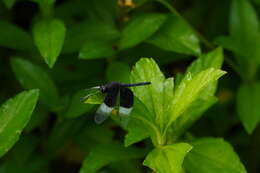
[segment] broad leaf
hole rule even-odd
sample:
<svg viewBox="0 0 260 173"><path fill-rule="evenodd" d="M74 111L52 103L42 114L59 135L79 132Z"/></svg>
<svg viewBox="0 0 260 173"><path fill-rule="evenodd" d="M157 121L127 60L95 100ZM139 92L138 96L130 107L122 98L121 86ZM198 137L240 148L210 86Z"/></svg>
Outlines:
<svg viewBox="0 0 260 173"><path fill-rule="evenodd" d="M30 89L39 88L40 90L40 101L46 105L53 110L57 109L56 108L59 103L59 98L56 86L55 85L51 78L45 70L37 66L26 60L19 58L12 58L11 61L11 65L13 72L14 72L17 79L20 83L25 89Z"/></svg>
<svg viewBox="0 0 260 173"><path fill-rule="evenodd" d="M189 108L194 101L199 98L202 91L210 84L215 81L223 75L225 74L225 72L218 69L213 68L209 68L200 72L195 75L193 75L189 72L184 78L179 85L175 91L174 98L172 103L171 112L171 117L170 117L168 125L171 125L172 122Z"/></svg>
<svg viewBox="0 0 260 173"><path fill-rule="evenodd" d="M109 64L106 71L106 76L109 81L116 81L124 83L129 83L130 79L129 80L130 72L130 68L128 64L120 62L113 62Z"/></svg>
<svg viewBox="0 0 260 173"><path fill-rule="evenodd" d="M237 111L240 119L247 132L251 134L256 127L260 120L260 109L259 105L260 101L260 83L255 83L253 84L249 84L247 85L245 84L241 86L240 87L237 94Z"/></svg>
<svg viewBox="0 0 260 173"><path fill-rule="evenodd" d="M168 135L171 139L172 137L174 141L175 140L197 120L198 120L203 113L210 107L215 103L217 102L217 98L215 97L214 96L217 86L217 82L213 82L207 86L200 94L200 95L197 100L193 102L191 106L187 109L183 115L179 116L175 122L173 123L171 131L172 133ZM192 63L187 70L186 75L190 75L188 74L191 73L194 75L197 74L201 71L207 69L211 67L219 69L221 66L223 62L223 53L221 48L217 48L217 49L207 54L204 54Z"/></svg>
<svg viewBox="0 0 260 173"><path fill-rule="evenodd" d="M216 42L226 48L234 52L238 61L244 60L254 62L260 62L260 58L259 45L260 41L259 24L257 14L253 7L248 0L233 0L231 6L230 21L230 25L229 30L230 36L222 36L217 38Z"/></svg>
<svg viewBox="0 0 260 173"><path fill-rule="evenodd" d="M233 0L232 3L231 7L230 22L230 31L231 37L232 37L241 44L241 49L242 47L243 46L247 46L245 47L249 48L253 45L248 45L246 44L251 43L258 37L259 33L259 27L257 15L254 9L248 0Z"/></svg>
<svg viewBox="0 0 260 173"><path fill-rule="evenodd" d="M134 148L128 147L130 148L125 148L125 147L121 145L116 143L111 143L113 144L98 145L90 151L90 152L86 157L80 170L80 173L94 173L104 166L116 161L134 159L141 158L144 156L144 152L142 150Z"/></svg>
<svg viewBox="0 0 260 173"><path fill-rule="evenodd" d="M161 28L148 40L146 41L160 48L164 49L168 51L172 51L180 53L195 55L199 55L201 51L200 48L199 42L199 38L197 36L187 23L182 19L172 14L170 14L165 22Z"/></svg>
<svg viewBox="0 0 260 173"><path fill-rule="evenodd" d="M143 164L149 167L158 173L181 173L182 171L182 164L184 159L186 155L192 148L192 146L186 143L178 143L176 144L163 146L155 149L149 153L145 160Z"/></svg>
<svg viewBox="0 0 260 173"><path fill-rule="evenodd" d="M239 158L235 152L230 144L226 142L222 139L216 138L201 138L190 143L193 147L193 148L190 153L189 153L185 159L184 164L185 168L191 173L242 173L246 173L246 171L243 165L240 161Z"/></svg>
<svg viewBox="0 0 260 173"><path fill-rule="evenodd" d="M0 21L0 31L1 35L0 40L0 46L1 46L13 49L22 50L32 51L35 49L33 45L33 41L30 35L17 26L14 25L10 23L8 23L4 21Z"/></svg>
<svg viewBox="0 0 260 173"><path fill-rule="evenodd" d="M160 137L160 133L158 128L152 123L151 118L151 114L143 103L137 98L135 98L134 108L131 114L130 121L127 127L128 134L125 137L125 142L124 140L125 146L128 146L132 144L140 141L146 138L151 137L154 143L161 143L156 141L158 137L159 139Z"/></svg>
<svg viewBox="0 0 260 173"><path fill-rule="evenodd" d="M95 42L98 40L104 42L110 42L116 39L120 36L120 34L116 27L112 24L104 22L96 21L86 21L86 22L74 25L69 28L68 29L62 52L65 53L74 53L80 50L83 46L86 41L91 42Z"/></svg>
<svg viewBox="0 0 260 173"><path fill-rule="evenodd" d="M79 58L82 59L91 59L104 58L113 56L116 52L114 48L112 47L112 43L104 41L92 40L88 40L90 41L85 42L81 50L80 49Z"/></svg>
<svg viewBox="0 0 260 173"><path fill-rule="evenodd" d="M145 14L142 14L135 17L131 20L127 26L123 29L121 39L119 45L120 49L124 49L132 47L136 45L150 37L152 34L156 32L163 23L165 21L166 17L165 15L156 13L149 13Z"/></svg>
<svg viewBox="0 0 260 173"><path fill-rule="evenodd" d="M136 97L141 100L150 112L151 112L150 117L151 121L152 121L157 124L161 131L162 131L167 121L167 112L169 109L169 101L173 99L173 80L172 78L166 79L153 59L151 59L143 58L136 63L135 67L132 72L131 76L131 80L133 83L140 82L151 82L151 85L146 86L142 87L137 87L133 88Z"/></svg>
<svg viewBox="0 0 260 173"><path fill-rule="evenodd" d="M23 129L26 125L30 119L32 113L38 100L39 92L38 90L31 90L29 91L25 91L6 101L0 108L0 142L1 140L0 147L0 157L4 155L17 141Z"/></svg>
<svg viewBox="0 0 260 173"><path fill-rule="evenodd" d="M216 97L212 96L205 100L201 99L196 100L190 107L178 118L174 122L171 127L168 140L175 140L179 137L194 123L202 116L204 112L208 110L211 106L215 104L218 100Z"/></svg>
<svg viewBox="0 0 260 173"><path fill-rule="evenodd" d="M64 23L61 21L57 19L53 19L51 20L42 20L36 23L33 28L33 34L35 43L40 52L41 55L51 69L54 65L61 51L64 42L66 29Z"/></svg>

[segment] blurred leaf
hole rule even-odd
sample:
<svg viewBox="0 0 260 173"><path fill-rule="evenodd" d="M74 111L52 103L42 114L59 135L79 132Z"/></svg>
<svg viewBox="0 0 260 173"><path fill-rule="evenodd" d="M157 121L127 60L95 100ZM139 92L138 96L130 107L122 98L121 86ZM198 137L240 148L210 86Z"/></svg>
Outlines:
<svg viewBox="0 0 260 173"><path fill-rule="evenodd" d="M56 60L60 53L63 46L64 41L65 37L66 28L64 24L61 20L55 19L51 19L53 20L42 20L36 23L33 28L33 34L36 46L37 46L41 54L45 61L51 69L53 67L56 61Z"/></svg>
<svg viewBox="0 0 260 173"><path fill-rule="evenodd" d="M86 41L92 42L91 41L95 42L97 40L105 42L106 41L112 41L116 39L121 35L114 25L100 21L90 21L88 20L80 24L76 24L69 27L66 36L63 49L62 52L65 53L73 53L79 51L82 47Z"/></svg>
<svg viewBox="0 0 260 173"><path fill-rule="evenodd" d="M12 8L16 1L17 0L3 0L4 5L5 4L8 9Z"/></svg>
<svg viewBox="0 0 260 173"><path fill-rule="evenodd" d="M47 144L48 155L55 155L59 149L60 150L73 136L81 132L78 130L81 130L84 126L86 122L86 118L84 117L78 117L80 118L76 118L67 120L67 119L57 122L56 123L54 127L52 128L51 132L48 137Z"/></svg>
<svg viewBox="0 0 260 173"><path fill-rule="evenodd" d="M108 81L115 81L125 83L129 83L130 79L129 80L130 72L130 68L128 64L124 63L117 61L119 62L113 62L108 65L106 72L106 77Z"/></svg>
<svg viewBox="0 0 260 173"><path fill-rule="evenodd" d="M24 59L18 58L12 58L11 61L11 65L13 72L14 72L16 77L22 86L26 89L30 89L39 88L40 90L40 101L46 105L51 109L53 110L57 109L57 105L59 105L59 98L57 89L54 83L48 74L41 68Z"/></svg>
<svg viewBox="0 0 260 173"><path fill-rule="evenodd" d="M122 33L121 39L119 45L120 49L124 49L132 47L136 45L150 37L153 33L155 33L164 22L166 18L166 16L162 14L156 13L149 13L145 14L142 14L135 17L129 22L123 30Z"/></svg>
<svg viewBox="0 0 260 173"><path fill-rule="evenodd" d="M151 38L146 41L160 48L164 49L168 51L172 51L180 53L195 55L199 55L201 52L199 42L199 38L185 21L179 17L176 16L172 14L168 15L167 19L163 25Z"/></svg>
<svg viewBox="0 0 260 173"><path fill-rule="evenodd" d="M259 34L258 21L257 15L254 9L248 0L233 0L232 3L231 7L230 22L230 31L231 37L233 37L238 43L242 44L241 47L242 49L242 46L247 46L247 48L249 48L253 45L246 45L251 42L254 41L256 37L257 38Z"/></svg>
<svg viewBox="0 0 260 173"><path fill-rule="evenodd" d="M38 105L35 110L31 117L31 118L24 130L24 131L28 133L29 132L30 132L36 128L38 128L44 121L45 120L48 118L48 112L46 110L38 108L40 107Z"/></svg>
<svg viewBox="0 0 260 173"><path fill-rule="evenodd" d="M41 5L46 8L46 7L51 5L54 4L55 0L30 0L40 4Z"/></svg>
<svg viewBox="0 0 260 173"><path fill-rule="evenodd" d="M88 151L97 146L97 144L109 144L114 141L113 137L115 136L113 129L102 126L97 126L97 124L93 121L89 121L87 123L84 127L78 135L77 133L76 140L77 142L84 151ZM89 140L86 140L87 139Z"/></svg>
<svg viewBox="0 0 260 173"><path fill-rule="evenodd" d="M22 50L33 51L34 49L33 41L29 34L17 26L6 22L2 20L0 22L0 31L1 35L0 40L0 46L1 46L13 49Z"/></svg>
<svg viewBox="0 0 260 173"><path fill-rule="evenodd" d="M237 155L234 151L231 145L223 140L224 139L214 138L201 138L190 143L193 147L193 148L190 153L189 153L185 159L184 164L185 168L191 173L242 173L246 173L246 171L243 165L240 161L238 156Z"/></svg>
<svg viewBox="0 0 260 173"><path fill-rule="evenodd" d="M123 169L124 171L124 173L142 173L143 171L142 172L142 167L139 162L139 160L121 160L123 161L114 162L109 165L109 168L112 168L112 171L115 173L121 173Z"/></svg>
<svg viewBox="0 0 260 173"><path fill-rule="evenodd" d="M0 149L0 157L4 155L17 141L24 127L25 127L29 120L36 104L38 99L39 94L39 90L28 90L30 91L25 91L6 101L0 108L0 142L1 140Z"/></svg>
<svg viewBox="0 0 260 173"><path fill-rule="evenodd" d="M260 109L259 105L260 101L260 83L255 83L253 84L247 84L241 85L238 91L237 100L237 110L239 117L242 122L243 125L248 133L251 134L256 127L260 120Z"/></svg>
<svg viewBox="0 0 260 173"><path fill-rule="evenodd" d="M114 24L115 20L117 16L118 5L118 1L116 0L112 0L108 1L104 0L89 0L87 4L87 11L88 15L92 20L99 21L105 21L103 22Z"/></svg>
<svg viewBox="0 0 260 173"><path fill-rule="evenodd" d="M114 55L116 52L112 46L112 44L108 42L106 42L95 40L92 40L85 42L79 54L79 58L84 59L92 59L103 58L107 57L108 58Z"/></svg>
<svg viewBox="0 0 260 173"><path fill-rule="evenodd" d="M71 97L69 105L64 115L64 117L69 118L75 118L82 115L83 114L89 111L93 108L93 106L89 104L84 104L84 101L83 103L82 99L85 95L86 94L86 90L81 90L76 93Z"/></svg>
<svg viewBox="0 0 260 173"><path fill-rule="evenodd" d="M158 173L181 173L182 171L182 165L184 158L188 152L192 149L192 146L186 143L178 143L176 144L168 145L158 148L157 148L150 152L143 163L144 165L149 167Z"/></svg>
<svg viewBox="0 0 260 173"><path fill-rule="evenodd" d="M100 145L98 145L90 151L90 152L86 157L80 170L80 173L94 173L104 166L116 161L134 159L141 158L144 156L144 152L141 150L136 148L130 147L126 148L120 144L114 143L110 144Z"/></svg>
<svg viewBox="0 0 260 173"><path fill-rule="evenodd" d="M248 0L233 0L231 5L230 20L230 24L229 28L230 36L223 36L216 38L216 42L229 50L233 51L236 55L237 60L243 60L260 63L260 53L259 48L260 39L259 26L257 14L253 7Z"/></svg>

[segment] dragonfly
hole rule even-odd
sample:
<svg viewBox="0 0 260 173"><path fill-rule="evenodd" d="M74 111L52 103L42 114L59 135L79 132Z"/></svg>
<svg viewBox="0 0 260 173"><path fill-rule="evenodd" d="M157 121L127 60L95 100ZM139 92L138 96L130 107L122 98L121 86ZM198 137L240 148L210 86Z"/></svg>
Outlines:
<svg viewBox="0 0 260 173"><path fill-rule="evenodd" d="M103 102L101 104L97 110L95 115L94 117L94 121L98 124L100 124L104 122L109 116L116 106L119 106L118 113L119 114L121 119L123 119L127 120L128 114L129 116L133 108L134 102L134 95L132 91L128 88L131 87L142 86L151 84L151 82L147 82L133 83L126 84L118 82L112 82L107 84L90 88L86 90L94 90L94 91L90 93L83 98L83 100L87 100L90 97L96 94L101 93L105 95Z"/></svg>

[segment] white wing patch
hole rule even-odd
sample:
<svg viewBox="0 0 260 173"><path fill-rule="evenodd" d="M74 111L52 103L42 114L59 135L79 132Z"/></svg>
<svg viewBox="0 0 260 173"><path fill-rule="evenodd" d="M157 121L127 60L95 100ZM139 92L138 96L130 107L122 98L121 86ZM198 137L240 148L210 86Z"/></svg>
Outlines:
<svg viewBox="0 0 260 173"><path fill-rule="evenodd" d="M122 126L127 127L129 120L129 116L133 108L131 107L132 108L119 107L119 112L121 124Z"/></svg>
<svg viewBox="0 0 260 173"><path fill-rule="evenodd" d="M130 114L133 108L131 107L132 108L128 108L122 107L120 105L119 110L119 114L123 116L126 116Z"/></svg>
<svg viewBox="0 0 260 173"><path fill-rule="evenodd" d="M102 103L98 109L95 115L95 122L98 124L100 124L104 121L109 117L109 115L113 109L114 108L109 107L104 103Z"/></svg>

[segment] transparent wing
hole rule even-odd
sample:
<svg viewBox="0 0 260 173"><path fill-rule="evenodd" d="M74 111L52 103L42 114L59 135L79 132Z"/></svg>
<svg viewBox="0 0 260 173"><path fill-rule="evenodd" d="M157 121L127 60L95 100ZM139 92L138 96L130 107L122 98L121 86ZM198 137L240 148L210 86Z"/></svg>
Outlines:
<svg viewBox="0 0 260 173"><path fill-rule="evenodd" d="M97 111L95 115L95 122L98 124L100 124L108 118L113 109L116 104L117 97L119 93L119 88L114 88L108 92L104 100L104 103L101 104Z"/></svg>
<svg viewBox="0 0 260 173"><path fill-rule="evenodd" d="M102 103L98 109L95 115L94 119L97 124L101 124L103 122L108 118L113 109L113 107L110 107L108 106L104 103Z"/></svg>

